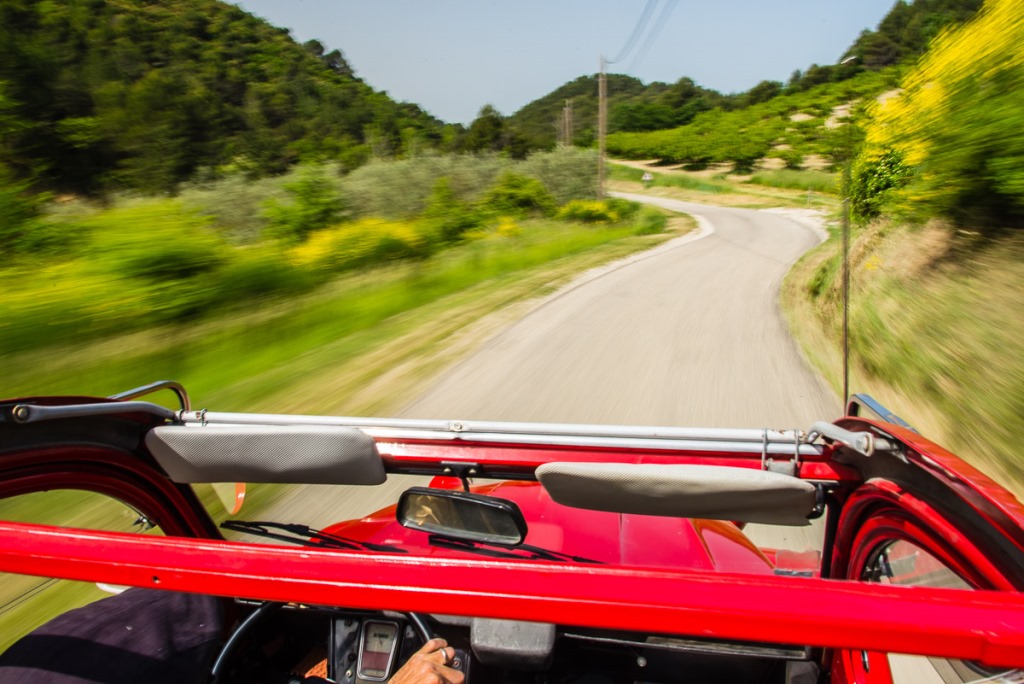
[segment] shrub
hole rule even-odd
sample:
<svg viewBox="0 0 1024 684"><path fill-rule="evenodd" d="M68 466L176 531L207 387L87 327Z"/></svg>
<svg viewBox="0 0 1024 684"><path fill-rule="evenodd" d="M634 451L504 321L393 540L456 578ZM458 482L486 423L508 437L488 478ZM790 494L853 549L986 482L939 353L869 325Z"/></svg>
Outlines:
<svg viewBox="0 0 1024 684"><path fill-rule="evenodd" d="M245 248L237 251L235 258L220 269L215 285L219 299L230 302L247 299L299 293L309 289L316 285L318 281L311 271L300 268L288 262L278 251L267 248Z"/></svg>
<svg viewBox="0 0 1024 684"><path fill-rule="evenodd" d="M272 199L265 203L265 216L268 221L268 227L272 236L288 239L302 239L310 233L336 223L343 215L344 203L335 184L327 175L323 167L315 166L302 170L297 180L284 186L291 196L291 202L285 203Z"/></svg>
<svg viewBox="0 0 1024 684"><path fill-rule="evenodd" d="M445 177L455 198L465 202L474 202L480 198L503 171L511 168L513 161L494 155L426 156L404 160L371 163L356 170L341 181L342 190L350 200L354 217L376 216L401 219L408 219L421 215L430 203L431 195L439 180Z"/></svg>
<svg viewBox="0 0 1024 684"><path fill-rule="evenodd" d="M563 220L575 221L585 223L616 223L622 218L606 201L590 200L573 200L559 209L556 218Z"/></svg>
<svg viewBox="0 0 1024 684"><path fill-rule="evenodd" d="M622 220L631 218L637 214L643 206L639 203L619 198L610 197L602 201Z"/></svg>
<svg viewBox="0 0 1024 684"><path fill-rule="evenodd" d="M560 148L550 152L535 153L514 167L519 173L539 179L549 191L559 205L564 204L575 199L589 199L597 196L598 188L598 154L593 150L585 150L573 147L571 148Z"/></svg>
<svg viewBox="0 0 1024 684"><path fill-rule="evenodd" d="M430 242L412 223L369 218L315 232L304 244L292 248L289 253L291 262L303 267L332 271L342 271L368 265L375 265L394 259L425 257L430 253Z"/></svg>
<svg viewBox="0 0 1024 684"><path fill-rule="evenodd" d="M516 238L522 235L522 228L513 218L505 216L499 220L495 233L502 238Z"/></svg>
<svg viewBox="0 0 1024 684"><path fill-rule="evenodd" d="M215 228L235 243L255 242L263 234L268 224L267 213L267 204L274 201L280 204L287 202L288 193L283 186L289 182L289 177L263 178L252 180L237 172L218 179L195 183L185 188L179 196L185 206L212 218Z"/></svg>
<svg viewBox="0 0 1024 684"><path fill-rule="evenodd" d="M211 270L226 259L226 244L209 229L210 220L192 211L184 210L180 202L172 200L144 200L126 202L117 207L80 220L79 225L91 238L86 254L94 269L123 278L147 278L151 279L186 278Z"/></svg>
<svg viewBox="0 0 1024 684"><path fill-rule="evenodd" d="M893 149L889 149L878 156L862 157L857 160L852 171L849 191L852 214L864 221L879 216L889 190L905 186L912 177L912 170L905 165L902 153Z"/></svg>
<svg viewBox="0 0 1024 684"><path fill-rule="evenodd" d="M446 178L454 198L465 203L477 202L491 189L503 173L511 172L538 179L560 205L573 199L594 198L597 193L597 154L593 151L572 148L534 154L524 161L516 161L493 154L426 156L403 160L371 163L356 170L340 181L343 194L348 199L352 213L355 217L374 216L407 219L422 215L431 202L432 194L440 179Z"/></svg>
<svg viewBox="0 0 1024 684"><path fill-rule="evenodd" d="M445 176L436 181L423 217L424 229L443 243L453 243L459 241L469 231L479 226L482 221L481 213L474 207L457 199L451 187L451 181Z"/></svg>
<svg viewBox="0 0 1024 684"><path fill-rule="evenodd" d="M916 171L904 189L891 192L885 199L920 222L931 217L947 218L976 230L997 232L1008 226L1024 226L1024 65L1024 5L1018 0L988 0L971 21L943 31L933 40L926 54L903 76L900 95L871 105L866 137L867 161L882 160L891 149L902 153L900 160ZM859 207L866 217L879 209L877 198L866 185L873 181L887 182L884 176L892 170L875 167L861 182L863 199Z"/></svg>
<svg viewBox="0 0 1024 684"><path fill-rule="evenodd" d="M576 200L568 203L559 210L556 218L584 223L599 224L613 224L631 221L635 233L641 235L662 232L667 224L667 218L664 213L653 207L647 207L635 202L617 198L609 198L601 201L590 201Z"/></svg>
<svg viewBox="0 0 1024 684"><path fill-rule="evenodd" d="M50 198L46 194L35 194L30 191L30 184L23 181L15 181L4 168L0 165L0 255L10 256L31 251L41 237L40 233L46 229L38 218L43 204Z"/></svg>
<svg viewBox="0 0 1024 684"><path fill-rule="evenodd" d="M210 220L183 208L180 202L169 200L155 201L133 201L80 222L92 238L85 254L91 272L108 279L116 279L126 283L122 288L126 297L144 300L147 317L158 320L173 320L191 317L217 304L216 272L232 258L228 245L209 229Z"/></svg>
<svg viewBox="0 0 1024 684"><path fill-rule="evenodd" d="M553 197L538 179L511 172L505 172L498 179L496 183L483 198L482 205L488 209L498 213L516 216L533 214L552 215L555 211L555 202Z"/></svg>

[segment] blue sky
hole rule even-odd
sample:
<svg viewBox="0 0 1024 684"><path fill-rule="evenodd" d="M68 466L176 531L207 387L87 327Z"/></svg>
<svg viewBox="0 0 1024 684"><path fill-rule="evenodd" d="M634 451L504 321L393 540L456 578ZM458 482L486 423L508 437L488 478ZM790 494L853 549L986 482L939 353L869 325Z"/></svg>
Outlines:
<svg viewBox="0 0 1024 684"><path fill-rule="evenodd" d="M385 90L396 100L414 102L447 122L469 123L485 103L508 115L566 82L597 71L600 54L612 59L625 45L645 8L646 0L296 0L244 0L235 4L279 26L289 28L297 40L319 39L329 49L340 49L361 78L378 90ZM863 28L874 28L896 0L679 0L639 62L637 48L608 71L628 74L645 81L673 82L686 75L701 85L726 93L744 91L764 79L786 81L794 70L837 61ZM649 32L672 0L659 0L648 27Z"/></svg>

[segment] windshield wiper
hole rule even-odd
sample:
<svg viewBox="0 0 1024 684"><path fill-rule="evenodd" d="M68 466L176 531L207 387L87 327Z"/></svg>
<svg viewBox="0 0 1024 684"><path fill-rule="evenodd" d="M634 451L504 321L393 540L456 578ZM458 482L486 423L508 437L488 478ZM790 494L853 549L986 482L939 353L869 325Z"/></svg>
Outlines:
<svg viewBox="0 0 1024 684"><path fill-rule="evenodd" d="M514 547L452 539L437 535L431 535L428 540L431 545L461 550L497 558L541 560L562 561L560 562L571 561L581 563L602 564L604 562L554 551L526 544L521 544ZM527 554L515 553L521 550Z"/></svg>
<svg viewBox="0 0 1024 684"><path fill-rule="evenodd" d="M397 546L380 544L355 540L317 530L306 525L298 523L279 523L271 521L256 521L228 520L221 523L220 528L311 547L350 550L367 550L385 552L408 553L408 551Z"/></svg>

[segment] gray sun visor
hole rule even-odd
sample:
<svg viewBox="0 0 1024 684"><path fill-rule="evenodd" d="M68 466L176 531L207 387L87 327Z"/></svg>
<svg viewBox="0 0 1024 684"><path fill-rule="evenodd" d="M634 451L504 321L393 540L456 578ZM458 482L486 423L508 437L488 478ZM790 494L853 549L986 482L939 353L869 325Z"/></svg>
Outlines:
<svg viewBox="0 0 1024 684"><path fill-rule="evenodd" d="M223 482L370 485L381 484L386 480L384 465L372 437L355 428L324 426L208 425L200 426L166 425L154 428L146 435L145 442L152 455L173 481L181 483L212 483Z"/></svg>
<svg viewBox="0 0 1024 684"><path fill-rule="evenodd" d="M817 499L815 485L797 478L773 472L725 466L555 462L542 465L536 469L537 478L554 501L567 506L592 510L660 516L722 520L796 526L809 524L808 516L814 511Z"/></svg>

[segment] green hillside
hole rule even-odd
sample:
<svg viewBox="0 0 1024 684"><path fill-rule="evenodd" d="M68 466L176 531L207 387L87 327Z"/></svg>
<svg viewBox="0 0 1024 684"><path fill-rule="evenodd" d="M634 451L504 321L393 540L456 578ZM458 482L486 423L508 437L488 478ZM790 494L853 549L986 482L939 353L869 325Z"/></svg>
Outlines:
<svg viewBox="0 0 1024 684"><path fill-rule="evenodd" d="M700 86L686 76L671 84L655 82L646 85L632 76L608 74L609 151L616 155L700 166L710 163L735 163L740 170L747 170L756 159L775 156L783 159L787 166L798 167L806 154L824 156L829 164L836 162L836 144L849 145L832 137L824 124L835 107L889 90L898 80L898 66L911 64L925 52L931 40L944 28L972 17L981 5L981 0L898 0L875 30L864 30L844 52L836 51L837 57L853 57L846 64L814 65L794 71L787 83L765 80L744 93L724 94ZM575 145L592 146L596 138L597 102L597 76L579 78L530 103L508 118L507 126L521 135L534 148L548 148L566 139L562 111L567 100L571 101L573 126L569 138Z"/></svg>
<svg viewBox="0 0 1024 684"><path fill-rule="evenodd" d="M725 104L726 98L714 91L699 87L689 78L682 78L673 85L656 82L645 86L638 78L617 74L608 74L607 79L609 98L609 129L613 131L644 131L683 125L689 122L697 113ZM526 105L508 119L508 126L523 136L535 148L548 148L565 139L563 111L567 100L571 102L572 112L571 142L577 146L590 146L595 143L598 102L597 76L583 76L560 87L551 93Z"/></svg>
<svg viewBox="0 0 1024 684"><path fill-rule="evenodd" d="M732 163L736 170L750 170L757 161L767 157L779 157L787 167L800 168L809 155L818 155L834 166L851 143L848 132L840 130L849 112L844 109L849 103L872 97L895 86L898 74L894 68L881 71L865 71L848 80L816 86L806 91L777 96L765 102L730 111L723 108L712 109L696 115L688 125L672 129L640 133L621 132L608 135L607 148L610 154L633 159L659 159L666 163L683 164L700 169L712 163Z"/></svg>
<svg viewBox="0 0 1024 684"><path fill-rule="evenodd" d="M412 145L438 145L443 137L444 125L414 105L395 102L357 78L339 50L327 52L316 40L300 46L288 33L225 2L201 0L162 3L133 0L0 0L0 169L55 190L94 193L115 188L166 191L203 169L240 168L251 175L280 172L298 160L333 159L354 167L374 153L395 152Z"/></svg>

